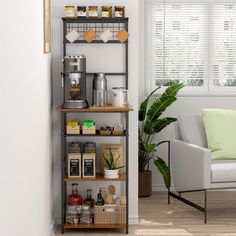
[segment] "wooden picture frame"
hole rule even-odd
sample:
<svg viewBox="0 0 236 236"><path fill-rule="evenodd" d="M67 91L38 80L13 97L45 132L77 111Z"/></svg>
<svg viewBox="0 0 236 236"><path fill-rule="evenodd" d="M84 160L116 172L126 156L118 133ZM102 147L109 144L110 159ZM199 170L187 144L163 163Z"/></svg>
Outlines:
<svg viewBox="0 0 236 236"><path fill-rule="evenodd" d="M52 41L51 43L52 38L51 33L52 33L52 29L51 22L52 24L51 13L51 0L43 0L43 34L44 39L43 40L44 43L43 47L44 53L51 53L52 47Z"/></svg>
<svg viewBox="0 0 236 236"><path fill-rule="evenodd" d="M124 164L123 146L122 144L100 144L100 158L99 162L100 170L101 173L104 173L104 166L103 153L108 153L110 148L113 153L116 159L120 154L120 160L119 158L118 164L119 166L123 166ZM121 175L124 171L124 168L122 168L118 170Z"/></svg>

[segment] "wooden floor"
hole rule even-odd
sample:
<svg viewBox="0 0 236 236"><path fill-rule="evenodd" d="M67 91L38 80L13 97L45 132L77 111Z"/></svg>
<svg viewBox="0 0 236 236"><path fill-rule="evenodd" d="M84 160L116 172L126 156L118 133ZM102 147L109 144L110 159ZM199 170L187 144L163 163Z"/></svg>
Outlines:
<svg viewBox="0 0 236 236"><path fill-rule="evenodd" d="M208 192L208 224L203 224L203 213L200 212L172 198L170 206L167 203L167 194L163 192L156 192L149 198L143 198L139 199L139 217L140 215L139 225L131 225L129 235L138 236L224 236L236 236L236 192L214 192ZM111 236L119 236L124 235L121 231L107 230L83 231L66 231L65 235L71 235L78 236L76 235L91 236L100 236L104 235ZM187 193L189 194L182 194L187 198L201 204L203 203L203 193ZM60 231L58 228L56 236L60 235Z"/></svg>

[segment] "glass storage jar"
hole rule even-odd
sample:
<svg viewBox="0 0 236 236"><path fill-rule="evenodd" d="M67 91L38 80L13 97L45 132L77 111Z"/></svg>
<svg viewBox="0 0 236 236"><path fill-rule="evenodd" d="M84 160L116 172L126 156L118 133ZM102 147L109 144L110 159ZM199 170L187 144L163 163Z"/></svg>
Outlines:
<svg viewBox="0 0 236 236"><path fill-rule="evenodd" d="M112 18L112 6L102 6L102 9L101 14L103 18Z"/></svg>
<svg viewBox="0 0 236 236"><path fill-rule="evenodd" d="M115 18L124 18L125 16L125 6L115 6L114 14Z"/></svg>
<svg viewBox="0 0 236 236"><path fill-rule="evenodd" d="M74 18L75 16L75 7L73 6L65 6L64 13L65 11L65 17L68 18Z"/></svg>
<svg viewBox="0 0 236 236"><path fill-rule="evenodd" d="M86 18L87 13L87 9L86 6L77 6L77 17L82 18Z"/></svg>
<svg viewBox="0 0 236 236"><path fill-rule="evenodd" d="M97 18L98 16L98 6L89 6L89 10L88 11L90 19L91 18Z"/></svg>

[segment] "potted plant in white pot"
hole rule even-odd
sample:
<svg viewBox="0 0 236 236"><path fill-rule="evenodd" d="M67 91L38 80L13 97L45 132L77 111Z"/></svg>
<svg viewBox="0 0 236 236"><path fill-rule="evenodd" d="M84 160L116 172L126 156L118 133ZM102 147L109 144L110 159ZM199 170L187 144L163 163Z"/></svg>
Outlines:
<svg viewBox="0 0 236 236"><path fill-rule="evenodd" d="M150 161L152 160L159 171L162 175L167 189L170 185L171 181L170 171L164 160L156 155L157 147L164 142L163 141L155 143L154 139L156 134L163 130L167 126L176 121L176 118L168 117L161 117L163 113L171 104L177 100L176 96L179 90L184 87L184 83L177 83L169 86L162 95L158 96L154 100L150 105L149 101L152 96L160 87L151 92L149 96L141 103L139 111L139 154L138 158L139 162L139 196L144 197L151 196L152 188L152 174L149 168Z"/></svg>
<svg viewBox="0 0 236 236"><path fill-rule="evenodd" d="M119 169L123 168L125 166L119 166L119 164L120 154L116 159L115 157L110 148L109 147L108 154L107 152L106 157L104 153L103 152L104 166L104 177L107 178L113 179L115 178L119 178Z"/></svg>

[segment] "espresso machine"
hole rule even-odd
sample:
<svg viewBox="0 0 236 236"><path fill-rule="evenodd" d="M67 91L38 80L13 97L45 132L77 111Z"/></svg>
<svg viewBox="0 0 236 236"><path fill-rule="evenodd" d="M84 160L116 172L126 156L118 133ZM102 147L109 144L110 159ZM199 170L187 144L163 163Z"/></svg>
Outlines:
<svg viewBox="0 0 236 236"><path fill-rule="evenodd" d="M63 60L64 66L64 75L66 79L64 81L64 99L63 108L76 108L80 109L88 107L88 103L86 99L86 57L83 55L68 55L70 56L65 56Z"/></svg>

